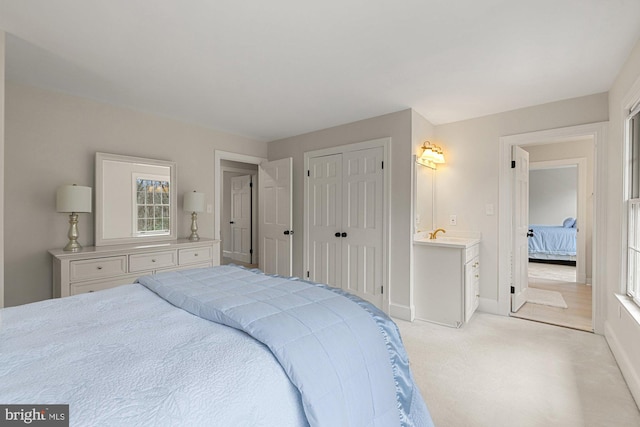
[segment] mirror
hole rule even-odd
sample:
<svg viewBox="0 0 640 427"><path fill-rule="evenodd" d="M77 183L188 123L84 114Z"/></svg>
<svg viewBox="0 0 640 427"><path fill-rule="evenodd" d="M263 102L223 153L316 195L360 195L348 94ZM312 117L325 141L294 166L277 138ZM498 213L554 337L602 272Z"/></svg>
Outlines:
<svg viewBox="0 0 640 427"><path fill-rule="evenodd" d="M414 233L425 231L430 231L434 229L435 206L435 170L416 161L414 155L414 186L415 190L414 199Z"/></svg>
<svg viewBox="0 0 640 427"><path fill-rule="evenodd" d="M175 240L177 235L176 219L177 211L177 196L176 166L174 162L133 157L102 153L96 153L96 189L95 246L131 243L144 243L156 241Z"/></svg>

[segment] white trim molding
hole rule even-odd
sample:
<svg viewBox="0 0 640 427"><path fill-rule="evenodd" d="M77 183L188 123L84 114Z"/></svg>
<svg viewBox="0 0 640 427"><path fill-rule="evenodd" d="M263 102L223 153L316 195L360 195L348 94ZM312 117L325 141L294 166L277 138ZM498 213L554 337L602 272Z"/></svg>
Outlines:
<svg viewBox="0 0 640 427"><path fill-rule="evenodd" d="M606 203L604 196L606 192L606 178L605 174L608 122L594 123L500 137L499 205L498 276L498 314L509 315L510 309L512 217L511 151L513 146L538 145L561 142L581 140L591 138L594 144L594 201L592 247L593 322L594 332L604 334L604 314L606 302L606 290L604 272L597 260L602 259L606 249L605 245L606 221L605 215Z"/></svg>

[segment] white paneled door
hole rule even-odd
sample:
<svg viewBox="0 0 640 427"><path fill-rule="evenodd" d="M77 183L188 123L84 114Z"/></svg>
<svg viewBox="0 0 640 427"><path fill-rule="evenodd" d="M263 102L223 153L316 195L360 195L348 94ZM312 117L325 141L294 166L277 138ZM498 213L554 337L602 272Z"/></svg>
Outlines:
<svg viewBox="0 0 640 427"><path fill-rule="evenodd" d="M252 263L251 254L252 232L251 228L252 220L251 216L252 208L251 204L252 198L252 179L251 175L244 175L231 178L231 212L230 217L231 239L231 248L230 258L239 261L247 263Z"/></svg>
<svg viewBox="0 0 640 427"><path fill-rule="evenodd" d="M513 263L512 267L513 277L513 282L511 300L511 311L516 312L526 303L528 287L528 239L530 231L529 228L529 153L518 146L513 146L512 162L514 175L513 200Z"/></svg>
<svg viewBox="0 0 640 427"><path fill-rule="evenodd" d="M342 278L340 272L343 239L341 235L342 229L342 153L333 155L322 156L309 159L308 228L309 243L308 252L309 278L314 281L340 288Z"/></svg>
<svg viewBox="0 0 640 427"><path fill-rule="evenodd" d="M309 276L311 280L336 286L357 295L382 308L383 277L383 147L351 151L338 154L310 158L308 177L308 260Z"/></svg>
<svg viewBox="0 0 640 427"><path fill-rule="evenodd" d="M266 273L287 276L292 276L292 239L293 235L292 222L292 158L286 158L277 161L265 162L259 165L259 190L258 194L259 200L259 237L260 245L259 256L260 260L259 265L260 269Z"/></svg>

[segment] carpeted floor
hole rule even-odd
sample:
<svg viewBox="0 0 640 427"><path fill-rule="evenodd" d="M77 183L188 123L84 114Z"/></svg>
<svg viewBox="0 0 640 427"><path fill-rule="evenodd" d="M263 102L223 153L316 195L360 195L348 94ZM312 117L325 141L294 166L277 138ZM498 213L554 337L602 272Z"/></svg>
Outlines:
<svg viewBox="0 0 640 427"><path fill-rule="evenodd" d="M458 330L421 321L409 322L397 320L410 358L412 370L437 427L607 427L640 426L640 414L604 338L594 334L508 317L476 313L469 323Z"/></svg>

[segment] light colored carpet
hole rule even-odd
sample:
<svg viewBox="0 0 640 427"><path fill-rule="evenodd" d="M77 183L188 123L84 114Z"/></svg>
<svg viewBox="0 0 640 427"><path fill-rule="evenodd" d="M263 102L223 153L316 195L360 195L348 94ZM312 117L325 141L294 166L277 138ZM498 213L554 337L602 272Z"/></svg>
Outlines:
<svg viewBox="0 0 640 427"><path fill-rule="evenodd" d="M409 322L397 320L410 358L413 373L437 427L577 427L640 426L640 414L604 338L598 335L504 316L476 313L468 324L458 330L421 321Z"/></svg>
<svg viewBox="0 0 640 427"><path fill-rule="evenodd" d="M551 306L554 307L566 308L568 307L561 293L559 292L529 287L527 290L527 303Z"/></svg>

